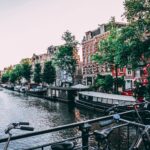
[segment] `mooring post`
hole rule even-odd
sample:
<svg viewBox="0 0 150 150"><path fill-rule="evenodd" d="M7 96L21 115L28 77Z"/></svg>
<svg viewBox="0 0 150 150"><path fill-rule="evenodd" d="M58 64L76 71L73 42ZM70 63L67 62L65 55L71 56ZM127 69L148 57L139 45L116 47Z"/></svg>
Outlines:
<svg viewBox="0 0 150 150"><path fill-rule="evenodd" d="M85 123L79 127L79 129L82 133L82 150L88 150L88 142L89 136L89 132L91 128L91 125L87 123Z"/></svg>

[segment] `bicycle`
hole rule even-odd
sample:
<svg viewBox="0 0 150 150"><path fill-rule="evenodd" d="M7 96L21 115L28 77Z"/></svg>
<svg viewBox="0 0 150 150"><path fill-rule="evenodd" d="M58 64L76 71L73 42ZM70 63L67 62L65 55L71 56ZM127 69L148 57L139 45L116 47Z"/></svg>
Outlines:
<svg viewBox="0 0 150 150"><path fill-rule="evenodd" d="M4 150L7 150L12 136L12 133L10 132L12 129L16 129L29 131L33 131L35 129L32 127L26 126L29 125L29 122L19 122L17 123L13 123L9 124L7 128L5 130L5 134L8 134L8 139L4 147Z"/></svg>
<svg viewBox="0 0 150 150"><path fill-rule="evenodd" d="M149 112L150 107L150 103L147 101L146 101L142 103L137 103L130 105L127 106L128 108L134 110L136 115L137 116L134 116L135 121L140 123L145 124L150 123L150 118L148 117L147 119L145 116L147 112L149 117L150 111ZM106 115L112 115L118 113L119 113L119 108L118 110L119 106L117 105L115 105L105 110L104 113ZM144 118L142 115L143 111L144 113Z"/></svg>
<svg viewBox="0 0 150 150"><path fill-rule="evenodd" d="M98 144L97 143L97 148L94 150L111 150L111 145L108 139L108 138L114 129L115 129L125 126L131 125L136 126L140 128L140 132L138 132L138 134L137 138L133 142L129 148L129 150L139 150L139 146L140 147L143 141L145 150L150 150L150 135L149 133L150 129L150 125L146 125L139 123L135 123L137 122L130 121L120 118L120 116L119 114L115 114L114 116L113 114L113 119L112 119L101 121L99 123L100 126L103 127L107 126L115 122L117 123L121 123L122 121L122 124L118 125L108 128L104 129L99 131L100 130L95 130L94 132L95 138Z"/></svg>
<svg viewBox="0 0 150 150"><path fill-rule="evenodd" d="M35 129L32 127L27 126L30 124L27 122L20 122L18 123L12 123L8 125L8 126L5 130L5 134L8 134L8 139L4 147L4 150L8 150L8 148L12 135L12 133L10 132L12 129L16 129L29 131L33 131ZM51 145L51 146L50 150L73 150L75 146L76 145L72 142L66 141L64 142L55 144Z"/></svg>
<svg viewBox="0 0 150 150"><path fill-rule="evenodd" d="M69 141L67 141L60 143L51 145L51 149L49 150L74 150L75 146L75 144L74 143Z"/></svg>

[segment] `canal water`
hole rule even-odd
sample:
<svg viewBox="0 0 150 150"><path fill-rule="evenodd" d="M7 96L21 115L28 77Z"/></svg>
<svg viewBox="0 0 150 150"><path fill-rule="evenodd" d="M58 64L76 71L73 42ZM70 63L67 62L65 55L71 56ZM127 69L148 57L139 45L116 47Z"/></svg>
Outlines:
<svg viewBox="0 0 150 150"><path fill-rule="evenodd" d="M66 124L94 118L98 117L101 115L98 113L96 113L85 110L80 110L76 108L72 109L69 109L67 104L56 102L49 101L39 98L29 96L19 93L3 89L0 93L0 138L6 137L8 135L5 135L4 131L8 124L15 122L30 122L31 126L35 128L34 132L35 131L38 131L43 130L62 125ZM72 131L66 131L43 135L22 140L11 141L9 148L10 150L17 149L27 148L32 146L36 146L44 143L56 141L56 140L65 138L66 137L70 137L78 134L78 131L74 130L70 130ZM13 135L28 133L30 131L26 131L14 130L16 131L12 131ZM0 150L5 145L1 144L0 144Z"/></svg>

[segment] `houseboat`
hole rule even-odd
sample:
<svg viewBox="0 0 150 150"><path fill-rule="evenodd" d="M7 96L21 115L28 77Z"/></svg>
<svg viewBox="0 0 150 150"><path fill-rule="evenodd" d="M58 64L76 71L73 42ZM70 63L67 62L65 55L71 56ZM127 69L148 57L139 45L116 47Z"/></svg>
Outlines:
<svg viewBox="0 0 150 150"><path fill-rule="evenodd" d="M126 96L114 94L110 94L97 92L89 91L83 91L78 93L78 96L75 101L76 105L82 107L90 109L104 112L110 108L117 105L117 110L121 112L122 111L129 110L132 108L128 106L132 106L136 104L137 103L135 98L131 96Z"/></svg>

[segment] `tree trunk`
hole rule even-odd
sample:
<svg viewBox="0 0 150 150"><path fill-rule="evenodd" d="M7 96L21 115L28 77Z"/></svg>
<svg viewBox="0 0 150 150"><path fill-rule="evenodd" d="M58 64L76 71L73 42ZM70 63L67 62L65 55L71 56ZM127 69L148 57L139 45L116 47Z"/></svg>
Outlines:
<svg viewBox="0 0 150 150"><path fill-rule="evenodd" d="M118 65L116 63L115 68L115 93L118 94L119 93L118 90Z"/></svg>

